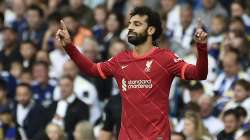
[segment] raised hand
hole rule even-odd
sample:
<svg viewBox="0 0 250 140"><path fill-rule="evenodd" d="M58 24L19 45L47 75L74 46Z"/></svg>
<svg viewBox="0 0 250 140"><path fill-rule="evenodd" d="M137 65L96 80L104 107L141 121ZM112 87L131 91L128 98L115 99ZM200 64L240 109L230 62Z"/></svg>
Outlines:
<svg viewBox="0 0 250 140"><path fill-rule="evenodd" d="M60 21L61 25L61 26L60 30L59 28L56 34L56 39L58 39L63 47L65 47L72 42L69 32L66 26L66 25L63 20Z"/></svg>
<svg viewBox="0 0 250 140"><path fill-rule="evenodd" d="M208 37L208 33L204 30L203 26L204 28L204 26L200 19L199 18L196 29L194 36L194 39L196 43L204 43L202 44L207 43Z"/></svg>

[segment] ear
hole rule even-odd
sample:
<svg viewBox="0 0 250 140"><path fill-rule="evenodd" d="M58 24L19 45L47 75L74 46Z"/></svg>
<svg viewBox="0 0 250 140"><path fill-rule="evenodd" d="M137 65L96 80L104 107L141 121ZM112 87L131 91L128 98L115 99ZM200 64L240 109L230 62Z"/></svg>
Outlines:
<svg viewBox="0 0 250 140"><path fill-rule="evenodd" d="M150 25L147 31L149 36L150 34L152 36L155 32L156 31L155 27L151 26Z"/></svg>

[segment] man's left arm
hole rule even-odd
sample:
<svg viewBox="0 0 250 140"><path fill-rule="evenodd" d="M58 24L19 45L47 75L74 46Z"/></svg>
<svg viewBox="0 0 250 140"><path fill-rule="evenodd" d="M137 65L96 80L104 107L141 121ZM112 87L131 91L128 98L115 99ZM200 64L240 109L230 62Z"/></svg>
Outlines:
<svg viewBox="0 0 250 140"><path fill-rule="evenodd" d="M201 21L198 21L197 28L196 26L196 31L194 35L194 40L195 40L198 53L196 65L186 64L182 67L182 79L189 80L204 80L207 78L208 70L208 56L207 45L208 35L204 28L203 23L202 25Z"/></svg>
<svg viewBox="0 0 250 140"><path fill-rule="evenodd" d="M197 47L198 53L196 65L187 64L183 66L184 76L182 78L186 80L205 80L207 78L208 70L208 61L207 44L205 43L197 43Z"/></svg>

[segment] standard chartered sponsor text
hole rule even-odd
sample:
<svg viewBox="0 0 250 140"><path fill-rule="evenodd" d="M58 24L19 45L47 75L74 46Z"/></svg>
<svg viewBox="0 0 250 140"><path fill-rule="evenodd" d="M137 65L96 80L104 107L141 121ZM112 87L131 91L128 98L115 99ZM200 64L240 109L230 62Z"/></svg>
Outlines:
<svg viewBox="0 0 250 140"><path fill-rule="evenodd" d="M128 86L126 86L130 89L131 88L152 88L152 84L151 80L129 80L128 82Z"/></svg>

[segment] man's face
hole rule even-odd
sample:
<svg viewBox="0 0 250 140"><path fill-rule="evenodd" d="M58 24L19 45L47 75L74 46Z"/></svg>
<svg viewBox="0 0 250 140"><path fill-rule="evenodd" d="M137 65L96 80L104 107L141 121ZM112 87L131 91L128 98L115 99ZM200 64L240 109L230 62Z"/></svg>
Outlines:
<svg viewBox="0 0 250 140"><path fill-rule="evenodd" d="M128 38L128 42L136 46L142 44L146 42L148 36L147 32L148 26L146 19L147 21L147 16L142 16L136 15L131 17L129 22L128 29L129 31L127 36Z"/></svg>
<svg viewBox="0 0 250 140"><path fill-rule="evenodd" d="M125 44L118 42L114 43L110 46L109 52L109 54L111 57L115 56L121 52L125 50L126 50L126 48Z"/></svg>
<svg viewBox="0 0 250 140"><path fill-rule="evenodd" d="M69 30L70 34L72 34L76 33L78 28L77 29L78 25L74 18L69 16L67 16L63 18L63 20L67 26L68 30Z"/></svg>
<svg viewBox="0 0 250 140"><path fill-rule="evenodd" d="M97 59L98 53L99 53L97 49L96 48L92 42L92 44L90 43L84 46L83 54L84 53L86 57L95 62Z"/></svg>
<svg viewBox="0 0 250 140"><path fill-rule="evenodd" d="M34 46L32 44L28 43L24 43L20 45L20 52L23 57L23 58L28 59L32 59L33 55L34 57L35 51L36 51Z"/></svg>
<svg viewBox="0 0 250 140"><path fill-rule="evenodd" d="M31 94L28 88L24 86L19 86L18 88L17 86L16 93L16 99L18 103L24 106L28 105L30 102L31 98Z"/></svg>
<svg viewBox="0 0 250 140"><path fill-rule="evenodd" d="M32 74L33 74L34 79L40 83L47 83L48 81L48 70L45 66L41 65L35 65L33 68Z"/></svg>
<svg viewBox="0 0 250 140"><path fill-rule="evenodd" d="M6 90L1 88L0 89L0 102L4 99L6 98Z"/></svg>
<svg viewBox="0 0 250 140"><path fill-rule="evenodd" d="M208 98L201 97L198 101L198 103L201 109L200 108L200 113L201 117L205 117L209 116L212 111L213 107L212 109L212 100Z"/></svg>
<svg viewBox="0 0 250 140"><path fill-rule="evenodd" d="M181 21L181 25L184 27L182 28L186 28L191 24L193 17L192 9L187 8L183 8L183 10L182 8L180 13Z"/></svg>
<svg viewBox="0 0 250 140"><path fill-rule="evenodd" d="M238 74L239 70L239 65L236 60L236 56L233 54L229 54L224 57L222 62L224 71L225 72L227 76L236 76Z"/></svg>
<svg viewBox="0 0 250 140"><path fill-rule="evenodd" d="M119 30L120 26L120 24L118 20L116 15L114 14L110 14L107 19L106 23L106 27L109 32L113 32L113 33Z"/></svg>
<svg viewBox="0 0 250 140"><path fill-rule="evenodd" d="M211 29L213 33L221 33L223 31L224 27L224 21L222 19L215 17L213 18L212 19Z"/></svg>
<svg viewBox="0 0 250 140"><path fill-rule="evenodd" d="M63 67L63 71L64 75L68 75L72 77L73 78L75 78L77 76L78 72L78 70L75 64L73 63L75 62L69 61L65 63L64 63Z"/></svg>
<svg viewBox="0 0 250 140"><path fill-rule="evenodd" d="M12 3L12 7L14 12L15 12L18 17L20 17L24 15L25 14L26 6L26 2L25 4L24 0L13 0Z"/></svg>
<svg viewBox="0 0 250 140"><path fill-rule="evenodd" d="M204 92L203 89L196 89L198 90L194 90L190 91L191 100L194 102L197 102L199 98L203 95Z"/></svg>
<svg viewBox="0 0 250 140"><path fill-rule="evenodd" d="M12 117L11 113L7 112L9 113L6 112L5 113L1 113L0 116L0 120L3 124L7 125L11 123L12 119Z"/></svg>
<svg viewBox="0 0 250 140"><path fill-rule="evenodd" d="M224 128L226 133L230 133L234 131L238 128L238 122L234 115L228 115L226 116L225 116L223 120L224 124Z"/></svg>
<svg viewBox="0 0 250 140"><path fill-rule="evenodd" d="M40 24L42 17L40 16L38 11L34 10L28 10L27 13L27 20L28 24L31 29L37 29L40 25Z"/></svg>
<svg viewBox="0 0 250 140"><path fill-rule="evenodd" d="M245 31L245 27L244 26L241 22L237 21L230 23L229 26L229 30L234 32L237 33L239 32L240 33Z"/></svg>
<svg viewBox="0 0 250 140"><path fill-rule="evenodd" d="M73 9L78 9L82 4L83 3L82 0L69 0L70 7Z"/></svg>
<svg viewBox="0 0 250 140"><path fill-rule="evenodd" d="M244 101L248 96L248 91L244 89L244 87L240 85L237 84L234 88L234 97L235 101L240 102Z"/></svg>
<svg viewBox="0 0 250 140"><path fill-rule="evenodd" d="M244 13L244 9L237 3L232 3L230 8L232 15L233 16L237 16L241 17Z"/></svg>
<svg viewBox="0 0 250 140"><path fill-rule="evenodd" d="M70 79L64 78L60 80L59 84L61 92L61 97L64 99L68 98L71 94L72 96L73 90L73 83Z"/></svg>
<svg viewBox="0 0 250 140"><path fill-rule="evenodd" d="M61 138L61 137L60 133L61 135L59 128L55 125L49 125L46 130L46 132L49 138L52 139L56 140Z"/></svg>
<svg viewBox="0 0 250 140"><path fill-rule="evenodd" d="M162 8L165 12L169 12L176 4L176 0L161 0L160 3L162 7Z"/></svg>
<svg viewBox="0 0 250 140"><path fill-rule="evenodd" d="M203 4L204 8L209 9L210 9L214 6L215 2L215 0L203 0Z"/></svg>
<svg viewBox="0 0 250 140"><path fill-rule="evenodd" d="M12 31L10 29L6 29L5 31L4 29L3 36L3 41L5 46L8 47L14 44L16 39L16 34Z"/></svg>
<svg viewBox="0 0 250 140"><path fill-rule="evenodd" d="M184 126L183 133L187 136L192 136L195 132L195 126L193 122L189 119L185 118L187 119L184 119Z"/></svg>

